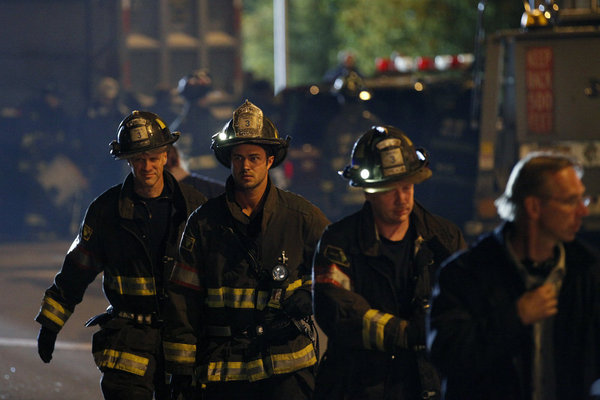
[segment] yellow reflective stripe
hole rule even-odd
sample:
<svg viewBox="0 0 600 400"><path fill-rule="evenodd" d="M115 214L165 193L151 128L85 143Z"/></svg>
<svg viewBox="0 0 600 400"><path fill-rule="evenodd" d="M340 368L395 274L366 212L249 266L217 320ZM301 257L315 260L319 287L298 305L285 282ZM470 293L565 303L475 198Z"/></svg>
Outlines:
<svg viewBox="0 0 600 400"><path fill-rule="evenodd" d="M256 308L259 310L264 310L266 307L270 298L270 292L268 291L259 291L258 294L257 303Z"/></svg>
<svg viewBox="0 0 600 400"><path fill-rule="evenodd" d="M363 345L368 349L376 348L383 351L384 349L384 331L386 323L394 316L391 314L384 313L374 309L369 309L363 317L363 328L362 332L363 338Z"/></svg>
<svg viewBox="0 0 600 400"><path fill-rule="evenodd" d="M62 327L65 323L67 319L71 316L72 312L66 309L59 303L55 300L49 297L44 297L41 313L42 315L58 325Z"/></svg>
<svg viewBox="0 0 600 400"><path fill-rule="evenodd" d="M238 381L242 380L255 381L269 377L264 367L262 358L248 362L226 362L222 361L214 362L210 362L208 366L207 376L208 382L227 381Z"/></svg>
<svg viewBox="0 0 600 400"><path fill-rule="evenodd" d="M255 294L256 292L254 288L239 288L222 287L218 288L209 288L207 291L207 297L206 302L209 307L217 308L221 308L225 307L246 309L249 308L255 308Z"/></svg>
<svg viewBox="0 0 600 400"><path fill-rule="evenodd" d="M311 342L304 348L298 351L291 353L272 354L269 361L266 365L268 366L272 365L272 373L270 373L270 368L265 367L263 359L258 359L245 362L239 361L214 361L209 363L207 367L207 381L214 382L238 381L242 380L255 381L267 378L272 374L284 374L299 370L316 364L317 360L315 351Z"/></svg>
<svg viewBox="0 0 600 400"><path fill-rule="evenodd" d="M303 284L302 280L299 279L289 284L286 289L286 294L292 292L303 285Z"/></svg>
<svg viewBox="0 0 600 400"><path fill-rule="evenodd" d="M125 295L148 296L152 296L156 294L154 278L150 277L128 277L108 275L105 274L104 278L108 287L111 289L116 291L120 294Z"/></svg>
<svg viewBox="0 0 600 400"><path fill-rule="evenodd" d="M168 342L164 341L163 345L165 356L165 360L178 363L195 363L196 345L191 344Z"/></svg>
<svg viewBox="0 0 600 400"><path fill-rule="evenodd" d="M96 364L99 368L106 368L120 370L135 374L135 375L144 376L149 362L148 358L138 356L134 354L110 349L104 349L104 350L94 353L94 357Z"/></svg>
<svg viewBox="0 0 600 400"><path fill-rule="evenodd" d="M275 354L271 355L271 359L273 364L273 370L275 374L282 374L291 372L314 365L317 361L316 354L312 343L309 343L306 347L296 352L291 353Z"/></svg>
<svg viewBox="0 0 600 400"><path fill-rule="evenodd" d="M290 297L298 287L304 286L302 280L298 279L287 286L285 290L285 297L286 299ZM269 298L268 306L272 308L279 309L281 309L281 299L277 297L273 298Z"/></svg>

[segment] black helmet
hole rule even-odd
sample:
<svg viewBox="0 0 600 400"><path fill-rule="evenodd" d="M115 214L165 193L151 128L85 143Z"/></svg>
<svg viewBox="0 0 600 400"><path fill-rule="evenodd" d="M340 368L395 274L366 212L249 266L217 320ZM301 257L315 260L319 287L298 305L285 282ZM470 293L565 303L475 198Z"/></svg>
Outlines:
<svg viewBox="0 0 600 400"><path fill-rule="evenodd" d="M428 166L429 162L428 155L424 149L416 148L408 137L400 130L391 126L374 126L356 141L353 148L351 164L338 173L350 181L350 186L361 187L367 192L373 193L389 190L393 185L392 183L401 180L407 180L413 183L419 183L431 177L432 173Z"/></svg>
<svg viewBox="0 0 600 400"><path fill-rule="evenodd" d="M167 126L156 114L146 111L138 111L134 111L121 122L117 131L117 139L112 141L110 145L111 149L110 154L117 159L126 158L134 154L149 151L175 142L179 138L180 132L175 132L171 133Z"/></svg>
<svg viewBox="0 0 600 400"><path fill-rule="evenodd" d="M212 141L211 148L214 152L217 159L225 166L229 168L231 164L230 156L231 148L236 145L241 144L255 144L266 148L269 154L274 155L274 161L272 167L276 167L285 159L291 138L281 139L275 126L267 117L263 116L262 110L248 100L234 111L233 117L223 128L223 129L212 136Z"/></svg>
<svg viewBox="0 0 600 400"><path fill-rule="evenodd" d="M198 69L179 80L177 89L179 94L187 100L190 101L194 101L205 96L212 90L212 78L206 69Z"/></svg>
<svg viewBox="0 0 600 400"><path fill-rule="evenodd" d="M359 74L359 73L353 70L347 70L339 76L335 78L331 90L333 94L343 96L347 100L359 100L359 96L361 91L365 90L363 78Z"/></svg>

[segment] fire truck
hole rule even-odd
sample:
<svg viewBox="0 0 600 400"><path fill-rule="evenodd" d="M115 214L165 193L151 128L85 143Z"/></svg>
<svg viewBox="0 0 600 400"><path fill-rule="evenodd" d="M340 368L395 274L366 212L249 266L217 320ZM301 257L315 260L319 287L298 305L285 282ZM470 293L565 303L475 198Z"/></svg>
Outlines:
<svg viewBox="0 0 600 400"><path fill-rule="evenodd" d="M584 219L582 234L598 240L600 228L600 5L595 1L590 2L588 7L584 7L581 1L564 4L562 9L552 1L536 5L533 1L526 4L520 30L498 32L486 38L483 78L478 98L481 106L479 116L477 174L475 182L473 217L464 226L467 235L473 236L489 229L497 223L493 202L503 191L511 169L517 160L530 151L551 149L571 154L583 164L585 171L583 179L588 194L593 197L589 208L590 216Z"/></svg>
<svg viewBox="0 0 600 400"><path fill-rule="evenodd" d="M480 45L472 54L409 58L397 54L376 61L378 74L364 79L361 88L368 92L367 96L355 95L357 99L349 113L343 114L347 104L335 100L330 86L312 85L285 90L281 97L281 118L278 122L281 132L293 136L288 166L282 172L291 189L314 201L333 220L358 209L364 199L359 191L348 188L336 172L349 162L352 143L360 134L361 127L372 121L396 126L429 152L433 177L417 187L415 197L429 209L452 220L459 225L470 240L499 223L493 202L503 191L510 171L521 156L532 150L551 149L567 152L577 157L585 168L584 183L593 200L581 234L596 236L600 233L600 7L595 1L588 7L582 6L583 1L559 6L550 0L526 2L520 29L500 31L486 36L482 26L478 34Z"/></svg>

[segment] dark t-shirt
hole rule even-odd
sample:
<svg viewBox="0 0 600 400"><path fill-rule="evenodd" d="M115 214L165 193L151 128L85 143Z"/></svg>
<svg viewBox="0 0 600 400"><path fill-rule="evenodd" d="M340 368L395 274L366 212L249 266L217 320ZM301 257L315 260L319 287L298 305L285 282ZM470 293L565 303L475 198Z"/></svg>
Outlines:
<svg viewBox="0 0 600 400"><path fill-rule="evenodd" d="M414 228L411 224L404 238L399 241L393 241L381 236L382 247L382 251L393 263L393 270L388 272L393 281L396 294L400 305L401 315L409 315L410 311L410 303L414 293L414 284L413 280L414 272L414 264L412 255L414 246Z"/></svg>

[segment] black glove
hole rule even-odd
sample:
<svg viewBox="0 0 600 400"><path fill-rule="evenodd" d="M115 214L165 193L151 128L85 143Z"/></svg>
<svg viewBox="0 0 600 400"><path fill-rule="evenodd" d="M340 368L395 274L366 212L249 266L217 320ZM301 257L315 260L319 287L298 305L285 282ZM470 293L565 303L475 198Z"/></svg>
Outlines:
<svg viewBox="0 0 600 400"><path fill-rule="evenodd" d="M312 300L311 293L305 290L299 289L294 292L289 298L283 300L281 303L283 310L291 317L295 319L301 319L307 316L312 315Z"/></svg>
<svg viewBox="0 0 600 400"><path fill-rule="evenodd" d="M409 321L407 325L402 329L399 330L397 335L395 339L395 345L397 349L408 349L416 351L420 351L425 349L425 329L424 324L416 321Z"/></svg>
<svg viewBox="0 0 600 400"><path fill-rule="evenodd" d="M192 375L185 375L175 374L171 376L170 383L171 400L177 400L181 399L185 400L188 399L192 399L193 394L192 379Z"/></svg>
<svg viewBox="0 0 600 400"><path fill-rule="evenodd" d="M52 358L52 354L54 350L55 346L55 342L57 337L57 332L55 332L46 327L42 326L40 329L38 336L38 353L40 357L44 363L49 363Z"/></svg>

